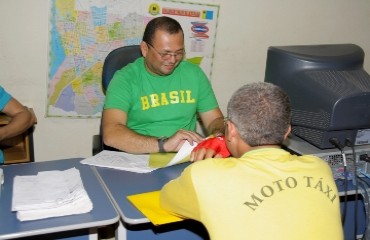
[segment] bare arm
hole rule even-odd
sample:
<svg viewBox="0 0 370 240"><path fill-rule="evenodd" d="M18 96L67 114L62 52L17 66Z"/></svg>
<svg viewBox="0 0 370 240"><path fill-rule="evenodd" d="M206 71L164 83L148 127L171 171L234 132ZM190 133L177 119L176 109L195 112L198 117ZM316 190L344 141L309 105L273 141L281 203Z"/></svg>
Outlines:
<svg viewBox="0 0 370 240"><path fill-rule="evenodd" d="M223 115L219 108L207 112L201 113L200 112L200 117L202 122L206 128L208 132L208 135L218 136L222 136L225 132L224 119ZM215 157L221 157L221 155L216 154L216 153L213 149L207 148L201 148L198 150L196 150L191 153L190 160L193 161L203 160L203 159Z"/></svg>
<svg viewBox="0 0 370 240"><path fill-rule="evenodd" d="M224 135L225 131L224 120L223 114L219 108L217 108L210 111L202 113L199 114L202 122L207 130L208 135L213 135L217 136Z"/></svg>
<svg viewBox="0 0 370 240"><path fill-rule="evenodd" d="M107 109L103 111L103 140L106 145L110 146L125 152L141 154L139 153L154 153L159 152L157 137L145 136L137 133L126 126L127 120L127 114L123 111L116 109ZM195 140L195 142L199 142L203 140L203 138L194 132L181 129L177 132L166 141L164 145L164 149L168 152L177 152L180 148L185 140L187 140L192 144Z"/></svg>
<svg viewBox="0 0 370 240"><path fill-rule="evenodd" d="M130 129L126 126L127 118L127 114L123 111L116 109L107 109L103 111L102 121L103 133L103 140L106 145L113 147L120 150L132 153L149 153L158 152L158 145L156 137L150 137L141 135Z"/></svg>
<svg viewBox="0 0 370 240"><path fill-rule="evenodd" d="M16 100L16 99L12 98L11 99L7 104L2 111L5 114L11 118L10 122L6 125L0 128L0 141L9 138L16 136L22 133L32 126L36 121L36 119L34 115L25 107L21 104Z"/></svg>

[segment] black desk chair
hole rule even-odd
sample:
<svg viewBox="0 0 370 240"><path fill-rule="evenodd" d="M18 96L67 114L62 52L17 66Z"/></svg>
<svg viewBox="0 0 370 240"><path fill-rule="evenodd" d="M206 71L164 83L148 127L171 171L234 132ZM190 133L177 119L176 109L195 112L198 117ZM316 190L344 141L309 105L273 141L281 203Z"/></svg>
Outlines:
<svg viewBox="0 0 370 240"><path fill-rule="evenodd" d="M126 46L118 48L110 52L107 56L105 60L103 65L102 76L102 86L104 94L105 94L107 88L115 72L130 63L134 62L138 58L142 56L141 54L140 45L133 45L131 46ZM92 154L95 155L103 150L115 150L108 146L103 143L102 134L102 127L100 124L100 131L99 135L93 135L93 145Z"/></svg>

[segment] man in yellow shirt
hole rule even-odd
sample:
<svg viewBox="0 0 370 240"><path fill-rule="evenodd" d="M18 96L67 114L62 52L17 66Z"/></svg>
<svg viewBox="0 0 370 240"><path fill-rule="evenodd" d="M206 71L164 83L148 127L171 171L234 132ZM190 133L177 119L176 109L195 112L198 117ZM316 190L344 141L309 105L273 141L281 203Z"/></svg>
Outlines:
<svg viewBox="0 0 370 240"><path fill-rule="evenodd" d="M207 229L212 240L241 240L247 239L270 240L322 240L339 240L343 239L338 192L330 168L325 161L314 156L295 156L279 147L290 132L290 102L288 96L278 87L269 83L253 83L244 86L234 93L228 104L228 117L225 121L226 127L225 137L227 146L233 157L225 159L218 158L195 162L183 171L181 176L166 184L161 191L161 203L162 207L178 215L200 221Z"/></svg>

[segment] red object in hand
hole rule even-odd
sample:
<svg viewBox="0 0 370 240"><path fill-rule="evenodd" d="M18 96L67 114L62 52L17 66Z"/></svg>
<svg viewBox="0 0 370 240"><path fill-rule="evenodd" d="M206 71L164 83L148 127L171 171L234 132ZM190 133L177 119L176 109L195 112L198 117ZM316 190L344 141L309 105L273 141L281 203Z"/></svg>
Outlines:
<svg viewBox="0 0 370 240"><path fill-rule="evenodd" d="M219 154L222 155L223 158L230 156L230 152L228 150L226 146L225 139L223 136L219 136L221 137L217 137L209 138L199 143L193 150L193 152L198 150L202 148L209 149L211 149L215 151L215 155Z"/></svg>

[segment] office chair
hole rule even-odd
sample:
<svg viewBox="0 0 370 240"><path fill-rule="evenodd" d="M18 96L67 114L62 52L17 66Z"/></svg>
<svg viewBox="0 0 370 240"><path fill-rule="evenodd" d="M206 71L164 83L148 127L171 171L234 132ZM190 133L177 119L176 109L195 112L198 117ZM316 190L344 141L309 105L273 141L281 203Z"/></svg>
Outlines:
<svg viewBox="0 0 370 240"><path fill-rule="evenodd" d="M124 46L116 49L110 52L107 56L105 60L103 65L102 76L102 88L105 95L106 90L115 72L130 63L134 62L138 58L142 56L141 54L140 45L133 45L131 46ZM102 138L102 126L100 123L100 131L99 135L93 135L93 145L92 154L95 155L103 150L116 150L105 145Z"/></svg>

